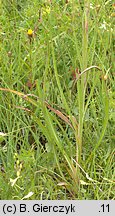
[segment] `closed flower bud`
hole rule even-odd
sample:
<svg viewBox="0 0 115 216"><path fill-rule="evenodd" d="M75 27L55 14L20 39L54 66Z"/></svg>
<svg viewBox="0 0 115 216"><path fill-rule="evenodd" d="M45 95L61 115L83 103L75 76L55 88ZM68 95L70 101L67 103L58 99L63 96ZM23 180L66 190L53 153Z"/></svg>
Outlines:
<svg viewBox="0 0 115 216"><path fill-rule="evenodd" d="M108 76L106 75L104 75L103 79L104 77L104 80L107 80Z"/></svg>

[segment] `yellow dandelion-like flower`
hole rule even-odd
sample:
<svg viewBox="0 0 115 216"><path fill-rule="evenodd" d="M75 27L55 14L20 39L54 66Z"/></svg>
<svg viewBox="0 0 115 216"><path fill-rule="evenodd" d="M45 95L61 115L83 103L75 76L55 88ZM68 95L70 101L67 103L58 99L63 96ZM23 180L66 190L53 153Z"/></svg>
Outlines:
<svg viewBox="0 0 115 216"><path fill-rule="evenodd" d="M28 29L28 32L27 33L29 37L32 37L33 35L33 30L32 29Z"/></svg>

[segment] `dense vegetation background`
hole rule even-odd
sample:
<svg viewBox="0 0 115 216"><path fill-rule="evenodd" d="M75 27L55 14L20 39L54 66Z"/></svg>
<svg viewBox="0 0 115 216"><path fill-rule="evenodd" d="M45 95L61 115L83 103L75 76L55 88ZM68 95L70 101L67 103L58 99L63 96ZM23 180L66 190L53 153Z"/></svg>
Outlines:
<svg viewBox="0 0 115 216"><path fill-rule="evenodd" d="M115 13L115 6L111 0L75 1L56 0L50 1L26 0L1 0L0 3L0 199L115 199L114 188L115 167L114 158L114 134L115 130L114 100L115 91L114 80L114 68L113 35L114 33L113 24Z"/></svg>

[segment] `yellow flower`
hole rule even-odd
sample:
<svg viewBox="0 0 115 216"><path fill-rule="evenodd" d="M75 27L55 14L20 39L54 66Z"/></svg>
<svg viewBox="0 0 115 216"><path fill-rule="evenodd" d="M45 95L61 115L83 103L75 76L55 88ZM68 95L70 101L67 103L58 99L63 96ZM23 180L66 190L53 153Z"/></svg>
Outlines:
<svg viewBox="0 0 115 216"><path fill-rule="evenodd" d="M28 29L28 33L27 31L28 36L32 37L33 35L33 30L32 29Z"/></svg>

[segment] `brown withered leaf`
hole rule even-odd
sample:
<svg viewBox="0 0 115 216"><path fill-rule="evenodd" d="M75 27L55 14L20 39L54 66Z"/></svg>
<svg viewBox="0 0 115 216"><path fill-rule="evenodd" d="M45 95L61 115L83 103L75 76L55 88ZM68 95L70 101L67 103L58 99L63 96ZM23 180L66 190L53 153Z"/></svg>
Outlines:
<svg viewBox="0 0 115 216"><path fill-rule="evenodd" d="M60 111L55 109L52 107L45 101L46 106L57 115L64 121L73 129L73 127L71 123L70 122L70 121L67 116L66 116L61 112Z"/></svg>
<svg viewBox="0 0 115 216"><path fill-rule="evenodd" d="M27 95L21 92L20 92L13 90L4 88L0 88L0 90L13 93L19 96L20 96L27 101L33 104L34 105L36 105L35 101L30 98L29 96L32 96L36 98L37 99L38 99L40 98L35 95L31 94L29 94ZM74 129L74 128L71 123L68 117L65 115L60 111L56 109L55 109L49 105L45 100L44 102L45 104L48 109L49 109L57 115L66 123L73 129ZM21 108L25 110L27 109L23 108ZM29 109L28 111L30 111Z"/></svg>

